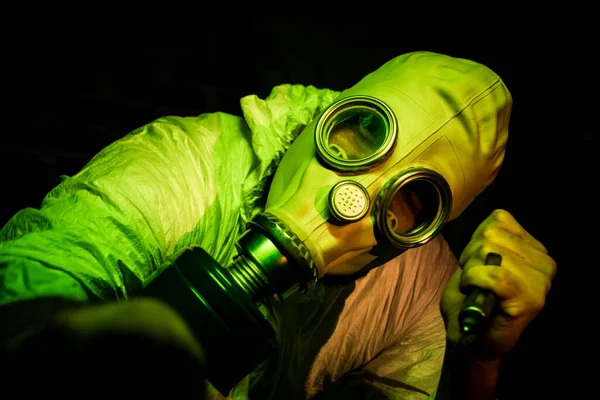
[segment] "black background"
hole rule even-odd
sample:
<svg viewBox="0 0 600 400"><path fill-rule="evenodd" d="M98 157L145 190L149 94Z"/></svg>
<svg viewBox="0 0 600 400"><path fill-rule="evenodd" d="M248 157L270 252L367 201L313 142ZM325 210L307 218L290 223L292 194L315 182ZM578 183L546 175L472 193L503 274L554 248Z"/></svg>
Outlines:
<svg viewBox="0 0 600 400"><path fill-rule="evenodd" d="M504 398L576 398L584 392L593 393L593 384L585 378L586 360L597 350L585 333L593 330L593 305L585 296L588 284L595 280L597 263L591 258L591 239L596 236L592 200L596 178L592 176L596 140L592 138L594 113L595 65L591 36L553 29L552 36L532 28L528 34L510 33L510 22L501 33L484 27L457 32L455 27L438 30L403 30L399 25L337 20L335 24L316 23L300 18L254 17L221 23L204 19L195 26L162 26L158 20L132 23L129 29L115 29L108 23L100 27L43 25L29 35L13 36L4 42L3 98L5 104L0 145L1 201L0 224L4 224L15 212L24 207L39 207L43 196L58 183L59 175L73 175L103 147L136 128L164 115L190 115L218 111L240 115L239 99L248 93L265 97L275 84L294 83L344 90L394 56L414 50L427 50L471 59L487 65L504 79L514 100L506 162L497 179L458 220L447 227L445 235L458 256L477 226L494 208L504 208L548 248L560 267L544 311L528 330L506 363L501 387Z"/></svg>

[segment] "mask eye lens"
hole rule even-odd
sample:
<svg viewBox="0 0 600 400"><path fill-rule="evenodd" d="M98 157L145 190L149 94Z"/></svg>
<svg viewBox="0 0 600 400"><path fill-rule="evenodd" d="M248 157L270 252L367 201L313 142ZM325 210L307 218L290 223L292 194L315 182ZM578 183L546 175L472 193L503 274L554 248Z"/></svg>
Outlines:
<svg viewBox="0 0 600 400"><path fill-rule="evenodd" d="M343 111L333 118L326 132L326 139L325 143L329 153L335 157L344 156L339 159L346 160L360 160L368 158L372 156L383 146L386 141L388 131L388 127L384 118L374 110L364 109L354 110L352 109Z"/></svg>
<svg viewBox="0 0 600 400"><path fill-rule="evenodd" d="M440 204L438 192L434 186L426 181L419 180L415 180L402 185L393 196L388 209L387 214L386 222L390 231L398 235L413 235L423 231L436 221Z"/></svg>
<svg viewBox="0 0 600 400"><path fill-rule="evenodd" d="M384 184L375 201L373 210L376 220L376 230L383 236L378 239L386 241L394 247L407 249L422 245L433 239L440 231L447 219L452 207L452 193L450 187L444 177L433 170L420 167L406 169L393 177Z"/></svg>

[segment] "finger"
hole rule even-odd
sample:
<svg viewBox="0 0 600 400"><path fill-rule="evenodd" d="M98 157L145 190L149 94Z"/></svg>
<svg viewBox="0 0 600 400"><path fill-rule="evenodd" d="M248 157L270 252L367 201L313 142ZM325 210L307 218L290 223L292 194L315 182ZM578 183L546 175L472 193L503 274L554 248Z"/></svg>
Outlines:
<svg viewBox="0 0 600 400"><path fill-rule="evenodd" d="M478 227L472 237L473 239L480 238L485 238L487 229L494 228L500 229L510 233L524 241L540 251L547 253L547 250L543 244L536 239L524 229L508 211L500 209L495 209Z"/></svg>
<svg viewBox="0 0 600 400"><path fill-rule="evenodd" d="M517 279L523 284L520 290L530 290L533 288L536 290L543 287L545 290L541 290L545 296L549 292L551 285L551 280L545 273L533 268L523 268L523 264L521 260L516 260L509 255L504 257L500 266L486 265L482 263L470 262L467 264L463 270L463 274L473 275L472 270L479 271L482 267L495 268L499 267L506 271L497 271L498 277L503 273L508 273L512 278ZM461 290L467 288L461 286ZM463 285L464 281L461 281L461 285Z"/></svg>
<svg viewBox="0 0 600 400"><path fill-rule="evenodd" d="M509 270L500 266L495 266L477 265L471 267L463 272L461 276L460 287L461 292L466 293L474 287L492 291L499 299L506 299L516 297L521 291L521 283Z"/></svg>
<svg viewBox="0 0 600 400"><path fill-rule="evenodd" d="M486 237L482 239L472 241L466 246L461 255L459 262L464 269L467 264L475 265L480 264L484 264L488 253L492 252L500 254L504 259L508 258L512 265L517 265L522 269L524 265L536 270L553 279L556 272L556 263L547 253L543 252L518 238L511 233L501 229L491 228L486 231Z"/></svg>
<svg viewBox="0 0 600 400"><path fill-rule="evenodd" d="M492 243L482 243L462 267L463 272L475 266L486 265L485 261L489 253L496 253L502 256L501 266L509 270L515 275L524 277L522 279L529 279L530 272L534 272L533 276L537 279L542 279L547 283L549 292L551 282L554 277L556 269L554 261L549 257L544 261L539 264L532 264L527 260L505 248Z"/></svg>
<svg viewBox="0 0 600 400"><path fill-rule="evenodd" d="M547 292L546 285L548 280L543 278L539 272L532 270L525 272L521 270L510 270L501 266L495 266L477 265L463 271L459 288L463 293L467 293L474 287L491 291L505 304L502 308L505 313L513 316L517 316L525 310L538 312L543 308ZM512 303L512 307L507 305Z"/></svg>

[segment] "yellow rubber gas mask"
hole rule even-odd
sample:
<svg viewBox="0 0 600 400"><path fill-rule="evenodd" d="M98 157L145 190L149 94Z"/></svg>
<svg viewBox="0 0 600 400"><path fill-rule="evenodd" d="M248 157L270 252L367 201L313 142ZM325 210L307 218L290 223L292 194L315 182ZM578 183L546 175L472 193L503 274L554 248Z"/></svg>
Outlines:
<svg viewBox="0 0 600 400"><path fill-rule="evenodd" d="M348 275L383 264L407 249L425 244L438 234L444 223L458 216L467 206L495 177L503 160L511 106L511 96L501 79L485 66L471 61L427 52L415 52L395 58L341 94L339 98L301 132L284 156L272 181L265 210L249 223L249 230L239 241L238 247L265 281L274 282L284 275L298 280L298 285L284 285L278 293L283 297L299 288L307 288L310 282L326 275ZM290 269L265 267L290 264L300 266L290 276Z"/></svg>

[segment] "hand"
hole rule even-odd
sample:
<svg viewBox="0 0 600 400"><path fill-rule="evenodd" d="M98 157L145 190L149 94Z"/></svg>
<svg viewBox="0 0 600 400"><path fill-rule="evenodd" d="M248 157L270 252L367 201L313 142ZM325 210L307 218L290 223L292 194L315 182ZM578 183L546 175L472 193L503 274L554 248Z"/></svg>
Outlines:
<svg viewBox="0 0 600 400"><path fill-rule="evenodd" d="M460 338L458 316L467 292L474 287L491 290L498 298L497 311L493 314L488 328L477 337L477 345L470 346L474 359L485 360L501 360L505 354L515 346L524 330L543 308L556 271L556 263L547 253L546 248L526 231L506 210L496 210L481 223L462 253L459 261L461 268L454 273L444 291L441 302L441 310L446 324L448 340L457 344ZM503 256L501 266L484 266L486 255L491 252L497 253Z"/></svg>
<svg viewBox="0 0 600 400"><path fill-rule="evenodd" d="M169 393L175 396L197 394L197 398L203 398L206 390L202 372L204 357L202 349L185 322L175 311L163 302L150 298L138 298L125 302L90 305L58 312L47 329L24 341L14 354L14 376L26 374L48 395L55 389L63 399L73 394L79 399L81 393L78 389L92 390L98 398L106 394L113 396L133 395L137 397L143 394ZM50 388L40 384L40 380L58 382L64 379L69 389L68 393L54 384Z"/></svg>
<svg viewBox="0 0 600 400"><path fill-rule="evenodd" d="M196 340L183 319L168 305L158 300L151 298L137 298L126 302L96 305L58 313L55 319L59 326L78 340L83 342L92 341L100 337L114 335L120 336L130 335L148 340L159 345L165 345L182 350L192 356L194 360L201 364L204 362L203 352L200 345Z"/></svg>

